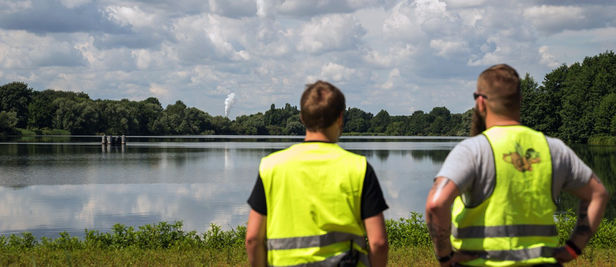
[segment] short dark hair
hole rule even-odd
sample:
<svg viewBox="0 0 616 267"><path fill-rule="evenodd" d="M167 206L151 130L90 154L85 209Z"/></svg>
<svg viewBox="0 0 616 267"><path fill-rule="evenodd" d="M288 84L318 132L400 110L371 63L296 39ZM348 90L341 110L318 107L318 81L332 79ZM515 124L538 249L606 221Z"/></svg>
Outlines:
<svg viewBox="0 0 616 267"><path fill-rule="evenodd" d="M344 95L337 87L327 82L318 80L316 83L306 85L306 88L301 97L300 104L300 114L302 122L306 128L311 131L316 131L325 129L334 123L346 108Z"/></svg>
<svg viewBox="0 0 616 267"><path fill-rule="evenodd" d="M521 99L520 82L519 76L516 70L507 64L497 64L485 70L479 75L478 82L478 90L487 96L488 104L489 108L494 112L498 114L509 114L519 112Z"/></svg>

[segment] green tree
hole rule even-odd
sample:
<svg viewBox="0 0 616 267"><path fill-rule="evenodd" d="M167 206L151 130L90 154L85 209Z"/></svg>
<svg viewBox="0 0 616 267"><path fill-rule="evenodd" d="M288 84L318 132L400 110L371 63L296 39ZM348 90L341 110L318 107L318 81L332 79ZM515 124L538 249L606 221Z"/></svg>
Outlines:
<svg viewBox="0 0 616 267"><path fill-rule="evenodd" d="M12 111L0 111L0 134L15 134L17 131L15 127L16 127L18 121L17 118L16 112Z"/></svg>
<svg viewBox="0 0 616 267"><path fill-rule="evenodd" d="M32 96L33 90L29 88L26 83L18 82L14 82L0 86L0 111L15 112L17 120L16 127L21 128L25 128L27 124L28 114L28 106L30 103Z"/></svg>
<svg viewBox="0 0 616 267"><path fill-rule="evenodd" d="M415 111L409 118L408 120L408 124L406 132L406 135L414 136L423 135L427 135L427 130L430 124L429 117L428 119L429 116L422 111L420 109L419 111Z"/></svg>
<svg viewBox="0 0 616 267"><path fill-rule="evenodd" d="M53 121L57 108L55 100L61 98L69 99L78 102L90 100L89 96L82 92L71 92L52 90L48 89L43 91L33 91L32 99L28 107L28 117L27 124L28 128L34 129L53 128Z"/></svg>
<svg viewBox="0 0 616 267"><path fill-rule="evenodd" d="M343 132L354 132L359 133L368 132L370 125L370 121L372 118L372 114L364 111L358 108L348 108L344 114L344 125Z"/></svg>
<svg viewBox="0 0 616 267"><path fill-rule="evenodd" d="M428 115L432 118L434 118L430 124L428 129L429 135L444 135L449 132L450 126L451 112L445 107L434 107Z"/></svg>
<svg viewBox="0 0 616 267"><path fill-rule="evenodd" d="M594 131L595 120L598 114L594 113L595 109L600 103L603 96L612 93L616 92L616 55L612 52L606 52L593 57L586 57L582 64L576 63L570 66L564 84L562 103L562 108L560 112L562 123L560 129L560 136L567 141L573 143L585 143L590 136L598 133Z"/></svg>
<svg viewBox="0 0 616 267"><path fill-rule="evenodd" d="M387 128L387 127L390 122L390 116L388 112L384 110L382 110L374 116L370 121L370 126L369 131L375 133L384 133Z"/></svg>
<svg viewBox="0 0 616 267"><path fill-rule="evenodd" d="M595 118L594 132L597 134L609 134L616 135L616 133L612 127L613 122L616 117L616 93L611 93L602 98L600 104L596 108L594 112Z"/></svg>
<svg viewBox="0 0 616 267"><path fill-rule="evenodd" d="M291 116L287 119L286 125L283 132L287 135L304 135L305 133L305 128L301 122L299 113L298 113Z"/></svg>
<svg viewBox="0 0 616 267"><path fill-rule="evenodd" d="M158 100L158 99L151 97L137 103L139 112L137 119L139 123L139 134L150 135L154 134L158 134L155 129L154 125L156 121L162 114L163 110L162 106Z"/></svg>
<svg viewBox="0 0 616 267"><path fill-rule="evenodd" d="M53 105L57 107L52 122L53 128L67 130L73 134L91 134L96 132L96 128L99 123L99 115L91 101L84 100L82 101L78 101L66 98L59 98L54 100Z"/></svg>

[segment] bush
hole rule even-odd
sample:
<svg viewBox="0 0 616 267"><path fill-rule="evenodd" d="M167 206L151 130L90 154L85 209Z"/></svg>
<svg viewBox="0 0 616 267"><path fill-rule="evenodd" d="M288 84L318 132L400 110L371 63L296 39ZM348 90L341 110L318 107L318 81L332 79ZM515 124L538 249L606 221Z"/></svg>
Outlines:
<svg viewBox="0 0 616 267"><path fill-rule="evenodd" d="M167 250L212 249L216 251L225 250L243 250L246 233L246 226L238 226L233 229L225 231L219 225L211 224L209 229L201 235L194 231L186 232L182 230L182 221L171 223L163 222L153 225L143 225L136 229L120 224L114 225L111 232L103 233L93 230L85 230L84 238L71 237L67 232L60 233L60 237L54 239L43 237L39 243L31 233L13 234L9 236L0 236L0 251L12 250L19 251L31 249L63 250L70 251L84 249L106 249ZM431 239L426 225L421 214L412 211L409 218L391 219L386 220L386 229L390 246L397 249L413 247L422 248L431 248ZM588 247L600 249L616 249L616 219L604 219L596 233L590 241ZM568 239L576 223L577 217L573 211L569 210L556 216L559 241L562 245Z"/></svg>
<svg viewBox="0 0 616 267"><path fill-rule="evenodd" d="M616 145L616 136L606 136L602 135L604 136L593 136L588 139L588 144L593 145Z"/></svg>
<svg viewBox="0 0 616 267"><path fill-rule="evenodd" d="M426 225L421 214L414 212L410 212L410 218L401 218L397 220L390 219L386 220L386 229L390 246L395 247L424 246L431 246L431 239Z"/></svg>

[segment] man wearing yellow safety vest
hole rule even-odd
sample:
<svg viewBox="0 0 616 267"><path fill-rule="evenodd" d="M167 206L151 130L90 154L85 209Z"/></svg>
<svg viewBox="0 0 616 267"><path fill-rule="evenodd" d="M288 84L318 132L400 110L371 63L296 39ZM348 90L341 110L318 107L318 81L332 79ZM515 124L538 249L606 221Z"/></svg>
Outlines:
<svg viewBox="0 0 616 267"><path fill-rule="evenodd" d="M364 157L344 150L336 144L342 131L345 106L344 96L338 88L326 82L319 81L306 87L300 101L300 118L306 129L305 141L269 155L261 160L258 177L248 202L251 207L247 226L246 246L249 261L252 266L386 266L388 248L383 213L387 206L375 173Z"/></svg>
<svg viewBox="0 0 616 267"><path fill-rule="evenodd" d="M591 169L579 159L571 149L558 139L544 136L542 133L520 125L520 111L521 97L519 76L513 68L505 64L490 67L480 74L474 96L476 105L471 132L472 137L461 142L450 152L437 176L427 198L426 209L426 220L433 242L437 259L444 266L558 266L579 256L592 235L598 228L608 200L609 194ZM577 226L564 246L559 245L554 219L556 208L555 202L559 194L564 189L580 199Z"/></svg>

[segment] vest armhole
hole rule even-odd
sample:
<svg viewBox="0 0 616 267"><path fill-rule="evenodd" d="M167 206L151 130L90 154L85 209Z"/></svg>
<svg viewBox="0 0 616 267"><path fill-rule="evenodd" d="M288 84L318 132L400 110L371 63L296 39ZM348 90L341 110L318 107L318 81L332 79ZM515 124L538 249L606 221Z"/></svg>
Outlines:
<svg viewBox="0 0 616 267"><path fill-rule="evenodd" d="M496 187L497 180L496 177L496 159L494 149L492 148L492 144L485 131L482 134L486 139L488 143L490 150L492 154L494 169L494 173L493 177L491 177L494 182L490 189L481 200L476 203L473 203L473 205L470 205L464 201L462 201L466 208L474 208L479 206L489 199L492 195L493 194ZM478 174L481 175L481 173Z"/></svg>
<svg viewBox="0 0 616 267"><path fill-rule="evenodd" d="M554 177L555 173L554 164L554 159L552 155L553 154L551 148L549 140L548 142L548 137L543 133L542 133L544 137L548 148L548 152L550 153L551 171L550 188L550 196L552 200L552 202L555 206L559 206L557 204L557 199L555 198L554 191Z"/></svg>

